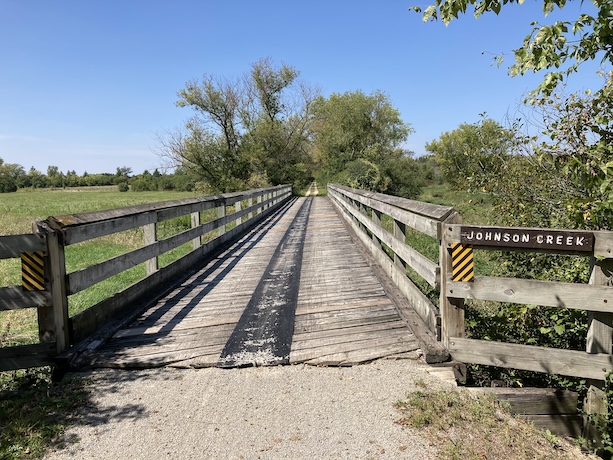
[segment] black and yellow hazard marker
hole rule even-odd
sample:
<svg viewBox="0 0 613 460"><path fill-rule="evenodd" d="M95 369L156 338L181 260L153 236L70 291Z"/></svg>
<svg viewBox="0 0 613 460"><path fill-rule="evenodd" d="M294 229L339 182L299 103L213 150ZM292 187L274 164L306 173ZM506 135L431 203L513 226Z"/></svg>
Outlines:
<svg viewBox="0 0 613 460"><path fill-rule="evenodd" d="M22 285L25 290L32 291L45 291L44 274L44 254L41 250L37 252L29 252L21 254L22 268Z"/></svg>
<svg viewBox="0 0 613 460"><path fill-rule="evenodd" d="M469 282L474 281L475 274L474 273L474 266L473 245L464 245L460 243L453 243L451 247L452 263L452 281L465 282Z"/></svg>

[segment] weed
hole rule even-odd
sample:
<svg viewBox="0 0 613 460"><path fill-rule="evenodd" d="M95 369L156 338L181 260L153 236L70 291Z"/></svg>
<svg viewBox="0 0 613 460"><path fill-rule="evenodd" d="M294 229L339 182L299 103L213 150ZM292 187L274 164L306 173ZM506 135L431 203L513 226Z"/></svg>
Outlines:
<svg viewBox="0 0 613 460"><path fill-rule="evenodd" d="M474 395L465 392L446 390L438 391L417 391L408 395L407 399L395 404L402 416L396 422L422 431L430 442L439 449L439 457L445 459L457 459L510 458L519 460L526 459L556 459L585 458L577 447L552 435L548 435L528 423L514 418L488 394Z"/></svg>
<svg viewBox="0 0 613 460"><path fill-rule="evenodd" d="M0 458L4 460L16 460L41 458L50 445L60 445L64 443L63 433L75 414L76 410L84 406L88 400L87 382L79 379L72 380L66 379L61 383L51 383L51 372L49 368L40 368L18 371L0 372Z"/></svg>

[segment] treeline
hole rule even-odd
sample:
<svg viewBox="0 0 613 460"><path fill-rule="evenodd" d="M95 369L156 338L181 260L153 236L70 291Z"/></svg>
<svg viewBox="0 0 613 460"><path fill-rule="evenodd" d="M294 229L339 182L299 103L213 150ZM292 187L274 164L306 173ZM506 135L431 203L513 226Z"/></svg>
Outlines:
<svg viewBox="0 0 613 460"><path fill-rule="evenodd" d="M59 170L58 166L48 166L46 175L33 167L26 173L25 168L18 164L5 163L0 157L0 193L15 192L19 189L35 189L81 187L98 186L118 186L119 191L151 191L162 190L193 191L198 185L197 178L180 169L170 174L160 173L157 168L151 173L146 170L141 174L133 175L130 167L118 167L116 173L102 173L90 174L86 172L79 176L74 170L70 170L65 173Z"/></svg>

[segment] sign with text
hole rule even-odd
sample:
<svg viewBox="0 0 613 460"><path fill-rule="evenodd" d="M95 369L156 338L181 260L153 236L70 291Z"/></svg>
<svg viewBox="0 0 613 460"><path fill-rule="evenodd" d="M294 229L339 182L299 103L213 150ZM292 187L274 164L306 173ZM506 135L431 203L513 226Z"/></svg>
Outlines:
<svg viewBox="0 0 613 460"><path fill-rule="evenodd" d="M535 249L577 252L592 252L594 244L594 233L576 231L520 228L508 228L465 226L461 226L460 233L460 242L464 244L471 244L477 246L486 246Z"/></svg>

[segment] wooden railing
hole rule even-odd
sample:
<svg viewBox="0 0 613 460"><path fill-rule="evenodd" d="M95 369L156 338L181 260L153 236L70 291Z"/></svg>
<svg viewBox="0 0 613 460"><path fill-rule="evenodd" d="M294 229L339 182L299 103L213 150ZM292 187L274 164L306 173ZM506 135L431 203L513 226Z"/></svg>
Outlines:
<svg viewBox="0 0 613 460"><path fill-rule="evenodd" d="M442 247L446 249L446 259L443 263L444 283L440 297L446 303L442 311L445 328L443 339L454 359L469 363L511 368L598 380L604 380L606 373L613 370L612 338L613 334L613 232L604 231L584 232L561 230L508 227L476 227L452 224L444 226ZM588 331L586 351L568 350L521 344L479 340L465 338L463 299L469 299L584 310L588 312ZM476 276L472 282L452 282L451 258L448 250L455 243L471 243L476 250L535 251L551 254L572 254L590 257L592 270L589 284L482 276Z"/></svg>
<svg viewBox="0 0 613 460"><path fill-rule="evenodd" d="M613 314L613 232L578 232L542 229L475 227L461 225L461 217L453 209L335 185L328 185L328 194L390 277L412 304L428 327L438 335L456 361L602 380L607 372L613 370L612 340ZM521 344L504 343L466 338L464 318L464 299L470 299L588 310L589 327L586 351L566 350ZM474 250L487 249L528 251L533 250L554 254L582 254L591 258L592 272L589 284L478 276L469 282L453 280L451 247L456 243L472 244ZM439 246L439 262L434 262L417 251L407 243L407 227L438 240ZM417 287L407 275L407 268L438 292L438 307ZM594 238L588 252L582 238ZM539 247L531 248L524 242L531 239Z"/></svg>
<svg viewBox="0 0 613 460"><path fill-rule="evenodd" d="M0 371L51 364L57 355L101 330L104 326L134 310L134 305L141 306L167 283L195 266L208 254L244 233L256 223L280 207L292 194L291 185L221 195L164 202L111 210L53 217L34 223L34 235L0 236L0 258L20 257L23 252L43 251L45 259L45 292L25 292L21 286L0 288L0 310L30 307L37 307L39 314L40 344L0 348ZM139 228L143 228L144 240L142 247L70 273L66 272L65 247L116 233ZM142 263L146 264L146 277L71 317L68 308L68 297ZM158 240L157 224L182 216L190 216L191 228ZM158 260L161 255L190 242L193 247L188 254L161 268ZM202 212L217 208L216 218L201 224ZM215 231L217 235L204 242L203 236Z"/></svg>
<svg viewBox="0 0 613 460"><path fill-rule="evenodd" d="M431 332L440 337L440 314L439 309L432 300L425 295L407 275L407 268L411 269L417 276L438 292L442 286L441 270L439 264L409 245L407 241L408 229L431 238L436 245L437 259L443 222L458 222L459 217L454 208L409 200L378 193L364 191L342 186L329 184L328 193L343 216L352 224L360 238L370 250L378 263L413 306L416 311Z"/></svg>

